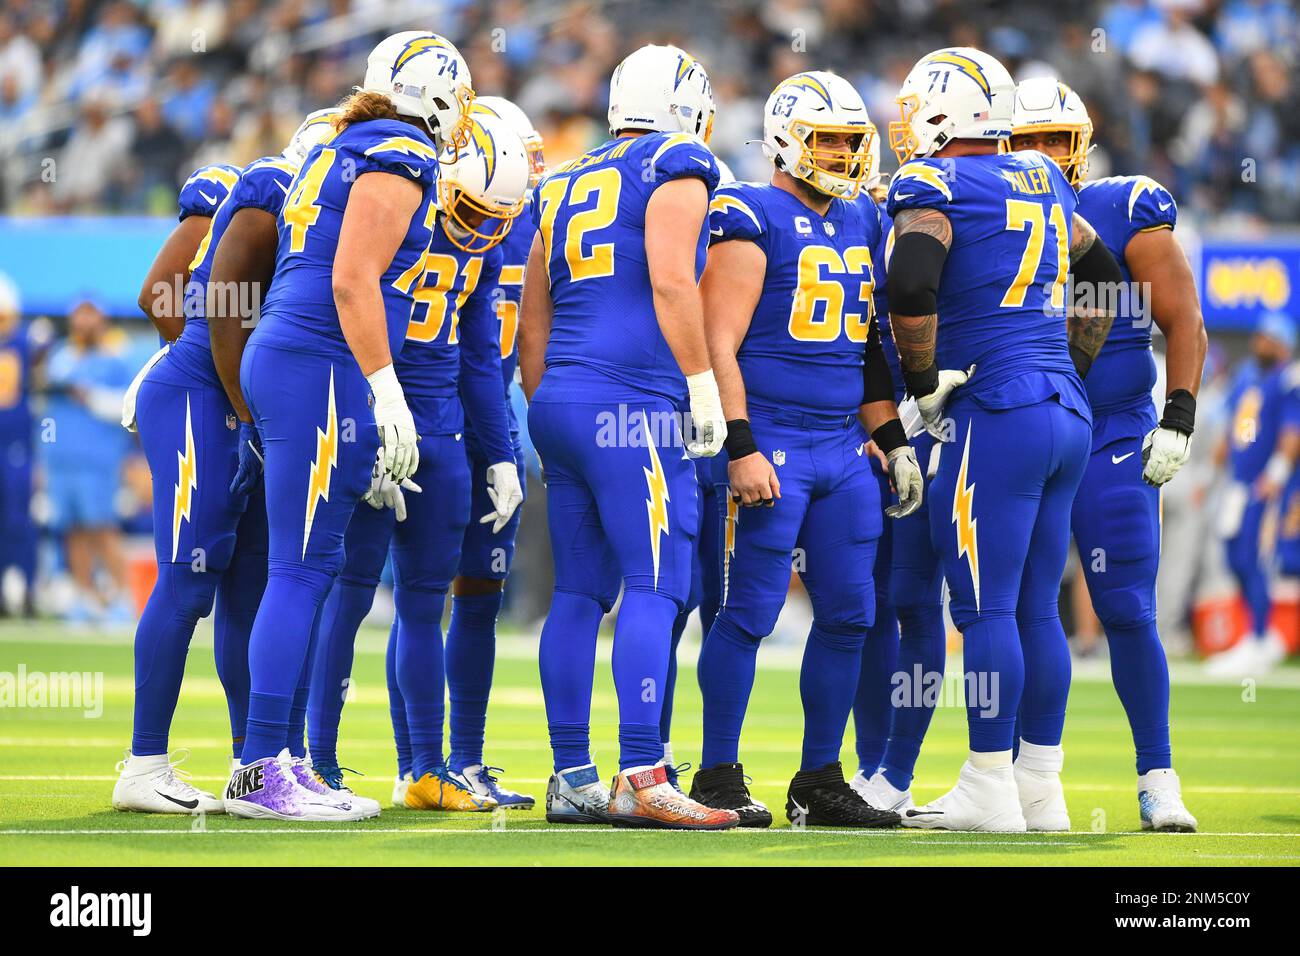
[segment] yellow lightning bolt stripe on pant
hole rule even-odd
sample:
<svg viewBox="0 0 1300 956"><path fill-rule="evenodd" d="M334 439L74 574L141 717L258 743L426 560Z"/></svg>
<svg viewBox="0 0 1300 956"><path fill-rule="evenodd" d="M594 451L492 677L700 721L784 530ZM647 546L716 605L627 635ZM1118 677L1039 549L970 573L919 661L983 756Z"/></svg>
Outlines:
<svg viewBox="0 0 1300 956"><path fill-rule="evenodd" d="M951 522L957 526L957 552L959 559L965 555L970 571L976 610L980 607L980 582L976 519L973 515L975 486L968 480L971 436L973 428L968 425L962 457L957 477L953 500Z"/></svg>
<svg viewBox="0 0 1300 956"><path fill-rule="evenodd" d="M187 392L186 399L185 432L185 447L183 452L178 452L178 477L174 492L172 540L172 562L177 559L181 526L182 520L190 521L193 493L197 488L197 459L193 435L190 400Z"/></svg>
<svg viewBox="0 0 1300 956"><path fill-rule="evenodd" d="M303 534L302 555L305 559L316 510L320 501L329 502L330 479L338 459L338 425L335 395L334 370L331 366L329 379L326 429L316 428L316 455L310 470Z"/></svg>
<svg viewBox="0 0 1300 956"><path fill-rule="evenodd" d="M669 534L667 506L670 499L665 475L648 424L645 433L651 468L643 468L648 488L647 510L650 540L654 571L654 583L657 591L659 577L661 536ZM649 417L642 419L648 423Z"/></svg>

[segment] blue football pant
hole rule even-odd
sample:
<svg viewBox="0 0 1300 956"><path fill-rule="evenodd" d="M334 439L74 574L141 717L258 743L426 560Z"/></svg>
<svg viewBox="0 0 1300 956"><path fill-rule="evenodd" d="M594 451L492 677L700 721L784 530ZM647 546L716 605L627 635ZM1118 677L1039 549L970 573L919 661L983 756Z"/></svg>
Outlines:
<svg viewBox="0 0 1300 956"><path fill-rule="evenodd" d="M1090 423L1053 399L1030 406L995 411L982 408L971 399L959 399L949 407L956 441L945 446L931 491L930 508L931 537L942 558L954 623L963 634L968 725L972 752L1012 751L1017 713L1021 719L1021 736L1030 743L1059 746L1070 679L1070 656L1058 611L1059 588L1068 552L1071 507L1091 449Z"/></svg>
<svg viewBox="0 0 1300 956"><path fill-rule="evenodd" d="M1268 575L1260 556L1261 530L1268 503L1253 492L1244 510L1237 531L1226 543L1228 564L1249 610L1252 632L1259 637L1267 633L1271 608Z"/></svg>

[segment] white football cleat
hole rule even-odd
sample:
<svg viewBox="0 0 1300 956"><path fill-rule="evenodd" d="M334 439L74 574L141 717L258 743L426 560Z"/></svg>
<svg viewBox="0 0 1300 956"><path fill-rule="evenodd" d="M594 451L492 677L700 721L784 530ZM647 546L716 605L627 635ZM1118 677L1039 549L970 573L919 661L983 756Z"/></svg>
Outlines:
<svg viewBox="0 0 1300 956"><path fill-rule="evenodd" d="M978 770L969 759L961 769L957 784L951 791L926 805L907 809L901 812L901 823L905 827L962 831L998 832L1025 832L1027 827L1020 803L1011 764Z"/></svg>
<svg viewBox="0 0 1300 956"><path fill-rule="evenodd" d="M395 807L405 808L406 804L405 800L407 791L410 786L414 781L412 774L409 772L404 775L399 775L394 778L394 784L391 799L392 805Z"/></svg>
<svg viewBox="0 0 1300 956"><path fill-rule="evenodd" d="M877 771L869 778L860 769L850 781L851 788L860 795L867 804L877 809L901 812L916 805L909 790L898 790L886 778L882 772Z"/></svg>
<svg viewBox="0 0 1300 956"><path fill-rule="evenodd" d="M1142 829L1160 832L1197 832L1197 820L1186 808L1182 801L1179 778L1172 769L1157 769L1138 776L1138 796Z"/></svg>
<svg viewBox="0 0 1300 956"><path fill-rule="evenodd" d="M1060 777L1063 764L1063 752L1062 747L1037 745L1021 740L1018 755L1014 765L1014 777L1018 790L1020 803L1028 830L1042 832L1068 832L1071 826Z"/></svg>
<svg viewBox="0 0 1300 956"><path fill-rule="evenodd" d="M1206 674L1212 677L1235 679L1258 676L1269 672L1287 657L1287 649L1285 643L1277 633L1271 630L1261 638L1249 633L1231 647L1210 657L1205 663Z"/></svg>
<svg viewBox="0 0 1300 956"><path fill-rule="evenodd" d="M285 748L278 756L264 758L240 765L232 774L225 791L225 811L231 815L252 819L270 819L291 822L344 822L364 819L364 813L357 807L329 795L315 793L299 784L294 761Z"/></svg>
<svg viewBox="0 0 1300 956"><path fill-rule="evenodd" d="M224 802L211 793L197 789L185 780L190 774L176 768L188 755L188 751L179 751L174 761L166 754L146 756L136 756L129 753L115 766L120 775L113 788L112 807L120 811L175 814L224 813Z"/></svg>

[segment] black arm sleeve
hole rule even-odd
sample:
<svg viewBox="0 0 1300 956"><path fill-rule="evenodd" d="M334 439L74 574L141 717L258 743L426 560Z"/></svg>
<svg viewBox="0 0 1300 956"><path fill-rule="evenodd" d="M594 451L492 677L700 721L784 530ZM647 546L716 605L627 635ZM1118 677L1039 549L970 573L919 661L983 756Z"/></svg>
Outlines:
<svg viewBox="0 0 1300 956"><path fill-rule="evenodd" d="M863 404L895 399L895 385L884 353L878 320L872 317L865 352L863 370Z"/></svg>
<svg viewBox="0 0 1300 956"><path fill-rule="evenodd" d="M1117 260L1098 237L1079 259L1071 264L1070 270L1073 301L1076 308L1094 307L1101 303L1116 301L1116 294L1124 279ZM1081 379L1086 377L1094 358L1072 343L1069 347L1071 358Z"/></svg>
<svg viewBox="0 0 1300 956"><path fill-rule="evenodd" d="M937 291L948 252L947 246L933 236L918 232L906 232L897 236L890 262L888 277L888 293L891 314L911 316L931 315L937 312Z"/></svg>

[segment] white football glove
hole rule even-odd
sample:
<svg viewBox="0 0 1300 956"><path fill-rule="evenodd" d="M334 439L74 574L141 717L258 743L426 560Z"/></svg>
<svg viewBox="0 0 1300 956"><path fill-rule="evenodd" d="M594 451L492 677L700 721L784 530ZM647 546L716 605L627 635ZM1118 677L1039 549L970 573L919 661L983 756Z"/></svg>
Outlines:
<svg viewBox="0 0 1300 956"><path fill-rule="evenodd" d="M377 464L375 472L372 476L371 488L363 497L364 501L377 511L386 508L395 510L397 522L405 521L407 514L404 492L420 493L423 489L410 479L404 479L399 483L392 480Z"/></svg>
<svg viewBox="0 0 1300 956"><path fill-rule="evenodd" d="M945 439L942 427L943 412L948 399L953 391L967 382L976 369L973 364L967 371L955 370L939 370L938 375L938 384L935 390L926 396L917 398L917 406L927 430L935 437L941 440Z"/></svg>
<svg viewBox="0 0 1300 956"><path fill-rule="evenodd" d="M480 524L493 523L492 532L498 534L509 521L524 499L518 475L517 466L513 460L490 465L487 470L487 491L495 509L479 519Z"/></svg>
<svg viewBox="0 0 1300 956"><path fill-rule="evenodd" d="M390 364L367 376L374 398L374 415L380 438L380 461L384 472L399 482L414 475L419 463L418 437L413 419L394 369Z"/></svg>
<svg viewBox="0 0 1300 956"><path fill-rule="evenodd" d="M898 502L884 509L887 516L894 518L900 518L912 514L921 506L923 500L924 480L913 448L908 444L889 451L887 458L890 478L898 497Z"/></svg>
<svg viewBox="0 0 1300 956"><path fill-rule="evenodd" d="M1188 460L1190 456L1191 436L1174 429L1157 427L1145 436L1142 447L1142 460L1144 464L1143 481L1158 488L1168 482Z"/></svg>
<svg viewBox="0 0 1300 956"><path fill-rule="evenodd" d="M688 437L687 450L694 457L714 457L723 449L727 434L726 422L713 370L709 370L686 377L688 387L693 436Z"/></svg>

